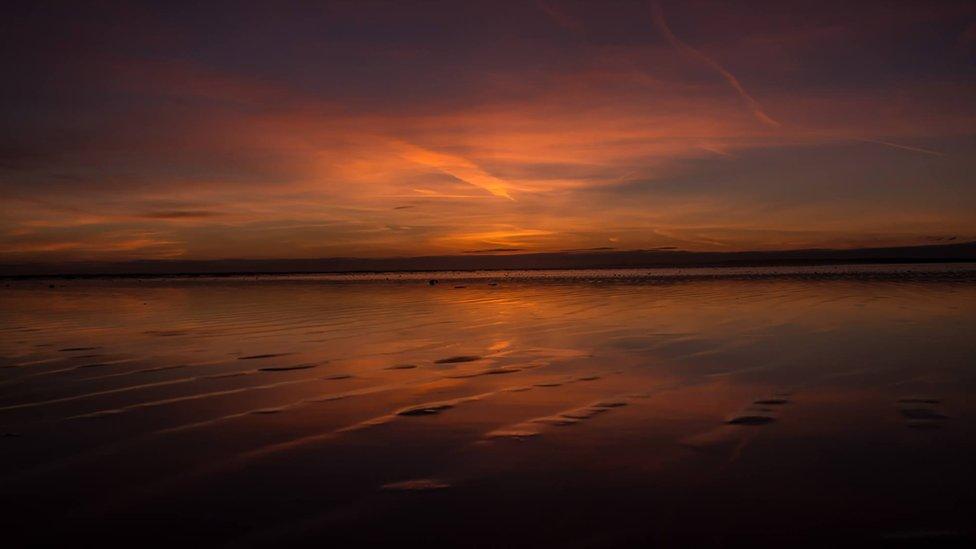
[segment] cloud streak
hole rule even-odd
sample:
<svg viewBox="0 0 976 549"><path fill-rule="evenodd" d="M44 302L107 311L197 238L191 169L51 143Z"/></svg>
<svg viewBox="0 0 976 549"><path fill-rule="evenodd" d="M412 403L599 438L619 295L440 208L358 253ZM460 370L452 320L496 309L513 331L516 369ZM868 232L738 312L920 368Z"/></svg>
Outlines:
<svg viewBox="0 0 976 549"><path fill-rule="evenodd" d="M509 191L510 185L509 183L487 173L472 162L461 157L437 152L406 143L401 143L398 147L403 158L421 165L433 167L439 170L475 187L481 188L498 197L514 200Z"/></svg>
<svg viewBox="0 0 976 549"><path fill-rule="evenodd" d="M581 22L575 18L567 14L552 3L546 0L537 0L536 5L558 26L564 29L575 32L579 32L583 30L583 26Z"/></svg>
<svg viewBox="0 0 976 549"><path fill-rule="evenodd" d="M669 27L665 18L663 9L659 2L654 2L651 7L654 24L662 34L675 49L691 57L712 69L724 78L729 85L739 96L756 119L767 126L774 128L779 128L781 123L767 115L760 104L749 94L734 75L717 62L700 51L685 43L678 38Z"/></svg>
<svg viewBox="0 0 976 549"><path fill-rule="evenodd" d="M155 211L143 213L138 216L150 219L174 220L187 219L195 219L216 217L222 215L220 212L205 210L171 210L167 211Z"/></svg>
<svg viewBox="0 0 976 549"><path fill-rule="evenodd" d="M944 157L947 155L941 152L929 149L905 145L892 142L874 139L862 139L863 142L877 144L893 148L915 152L935 156Z"/></svg>

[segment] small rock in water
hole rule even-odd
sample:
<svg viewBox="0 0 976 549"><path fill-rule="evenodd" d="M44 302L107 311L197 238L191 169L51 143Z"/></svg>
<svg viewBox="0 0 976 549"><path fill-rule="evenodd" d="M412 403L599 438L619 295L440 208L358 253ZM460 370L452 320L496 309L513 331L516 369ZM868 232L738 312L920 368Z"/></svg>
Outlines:
<svg viewBox="0 0 976 549"><path fill-rule="evenodd" d="M900 410L901 414L908 419L915 420L941 420L948 419L948 416L934 410L927 408L904 408Z"/></svg>
<svg viewBox="0 0 976 549"><path fill-rule="evenodd" d="M775 421L775 417L764 415L741 415L732 418L726 421L727 424L736 425L763 425L771 423Z"/></svg>
<svg viewBox="0 0 976 549"><path fill-rule="evenodd" d="M462 289L467 287L464 285L455 285L454 288L457 289Z"/></svg>
<svg viewBox="0 0 976 549"><path fill-rule="evenodd" d="M789 403L788 399L778 398L770 398L768 399L762 399L754 401L754 404L761 405L783 405Z"/></svg>
<svg viewBox="0 0 976 549"><path fill-rule="evenodd" d="M477 377L483 375L483 372L464 372L447 376L448 378L453 379L465 379Z"/></svg>
<svg viewBox="0 0 976 549"><path fill-rule="evenodd" d="M341 380L348 379L354 377L350 374L336 374L320 378L323 380L330 380L328 381L337 380Z"/></svg>
<svg viewBox="0 0 976 549"><path fill-rule="evenodd" d="M380 488L386 491L430 491L443 490L451 487L449 483L434 479L417 479L385 484Z"/></svg>
<svg viewBox="0 0 976 549"><path fill-rule="evenodd" d="M261 354L242 356L238 357L238 360L250 360L270 358L286 356L292 353L269 353L267 354Z"/></svg>
<svg viewBox="0 0 976 549"><path fill-rule="evenodd" d="M559 415L567 418L580 420L584 419L588 419L610 410L610 408L592 406L561 413Z"/></svg>
<svg viewBox="0 0 976 549"><path fill-rule="evenodd" d="M485 375L494 375L514 373L521 371L519 368L503 367L498 368L490 369L481 372Z"/></svg>
<svg viewBox="0 0 976 549"><path fill-rule="evenodd" d="M390 370L402 370L413 369L417 367L416 365L412 364L398 364L396 365L390 366L385 369Z"/></svg>
<svg viewBox="0 0 976 549"><path fill-rule="evenodd" d="M626 406L628 403L624 401L603 401L592 405L597 408L613 408Z"/></svg>
<svg viewBox="0 0 976 549"><path fill-rule="evenodd" d="M432 279L428 281L428 284L431 286L437 285L439 282L439 281L435 279Z"/></svg>
<svg viewBox="0 0 976 549"><path fill-rule="evenodd" d="M936 398L928 397L908 397L904 398L898 399L897 403L904 404L940 404L941 400Z"/></svg>
<svg viewBox="0 0 976 549"><path fill-rule="evenodd" d="M453 405L449 404L429 404L420 406L408 408L399 411L395 414L402 416L413 416L434 415L448 409L453 408Z"/></svg>
<svg viewBox="0 0 976 549"><path fill-rule="evenodd" d="M530 420L534 423L538 423L559 426L566 426L578 424L581 419L565 416L550 416L546 417L543 417Z"/></svg>
<svg viewBox="0 0 976 549"><path fill-rule="evenodd" d="M313 368L317 366L316 364L298 364L300 365L282 366L275 366L263 367L258 369L259 371L272 372L299 370L309 369Z"/></svg>
<svg viewBox="0 0 976 549"><path fill-rule="evenodd" d="M246 372L230 372L232 373L214 374L203 376L204 379L219 379L244 376L249 374Z"/></svg>
<svg viewBox="0 0 976 549"><path fill-rule="evenodd" d="M471 362L481 360L482 357L474 355L459 355L457 356L453 356L436 360L435 363L438 364L460 363L467 362Z"/></svg>

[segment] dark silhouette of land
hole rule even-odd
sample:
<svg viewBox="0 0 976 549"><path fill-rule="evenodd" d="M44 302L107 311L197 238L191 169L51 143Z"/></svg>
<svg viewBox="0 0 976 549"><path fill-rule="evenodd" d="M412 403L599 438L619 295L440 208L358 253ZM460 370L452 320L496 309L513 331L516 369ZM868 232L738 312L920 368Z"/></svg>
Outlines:
<svg viewBox="0 0 976 549"><path fill-rule="evenodd" d="M606 249L541 253L525 253L494 255L462 255L376 258L256 259L184 260L147 260L120 262L24 263L0 264L0 276L13 277L36 276L154 275L209 274L263 274L422 271L465 270L638 268L647 267L766 266L803 265L962 262L976 261L976 242L898 247L847 249L812 249L777 251L701 252L667 249L619 251Z"/></svg>

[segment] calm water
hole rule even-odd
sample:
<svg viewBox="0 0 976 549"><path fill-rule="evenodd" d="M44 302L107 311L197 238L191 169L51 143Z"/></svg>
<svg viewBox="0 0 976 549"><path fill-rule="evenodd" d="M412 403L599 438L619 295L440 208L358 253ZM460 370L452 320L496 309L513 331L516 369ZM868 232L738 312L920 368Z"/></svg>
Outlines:
<svg viewBox="0 0 976 549"><path fill-rule="evenodd" d="M959 266L461 274L11 281L0 292L0 488L5 536L28 545L69 538L74 546L115 542L201 546L349 545L541 546L605 547L811 544L964 545L974 541L976 505L976 267Z"/></svg>

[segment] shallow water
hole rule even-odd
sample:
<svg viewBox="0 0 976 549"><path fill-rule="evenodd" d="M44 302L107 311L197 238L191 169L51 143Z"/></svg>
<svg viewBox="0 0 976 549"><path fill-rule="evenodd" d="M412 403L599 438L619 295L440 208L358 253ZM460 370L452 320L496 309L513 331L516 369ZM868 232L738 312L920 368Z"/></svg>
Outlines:
<svg viewBox="0 0 976 549"><path fill-rule="evenodd" d="M976 505L976 402L976 271L972 265L779 269L377 275L7 281L0 291L0 486L5 534L37 545L50 541L252 546L423 543L450 546L695 546L868 543L899 546L972 543Z"/></svg>

